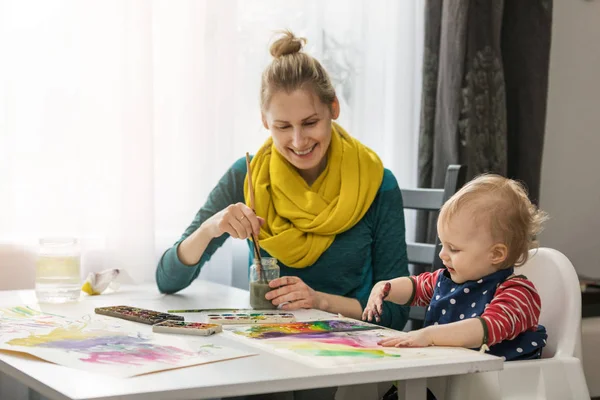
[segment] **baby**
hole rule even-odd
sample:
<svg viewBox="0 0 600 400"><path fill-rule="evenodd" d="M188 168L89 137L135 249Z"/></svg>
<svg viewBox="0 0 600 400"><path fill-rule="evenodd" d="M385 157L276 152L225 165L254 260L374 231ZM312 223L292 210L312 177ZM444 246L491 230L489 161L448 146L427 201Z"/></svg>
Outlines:
<svg viewBox="0 0 600 400"><path fill-rule="evenodd" d="M446 267L436 271L377 283L373 289L363 313L363 320L380 319L384 299L395 303L427 307L423 328L380 341L379 345L402 347L451 346L486 349L491 354L504 357L508 360L539 359L547 337L545 328L538 324L541 307L540 298L533 283L524 276L514 274L514 267L526 263L529 249L536 246L535 238L547 216L531 203L523 186L516 181L492 174L480 176L469 182L442 206L437 225L438 234L443 247L439 255Z"/></svg>

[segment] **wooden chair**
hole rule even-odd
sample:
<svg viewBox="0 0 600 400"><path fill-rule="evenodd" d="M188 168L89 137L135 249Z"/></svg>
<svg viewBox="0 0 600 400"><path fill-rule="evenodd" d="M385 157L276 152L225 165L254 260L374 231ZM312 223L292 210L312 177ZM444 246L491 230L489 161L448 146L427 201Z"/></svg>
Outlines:
<svg viewBox="0 0 600 400"><path fill-rule="evenodd" d="M432 212L438 212L445 202L464 185L466 178L466 166L462 165L449 165L446 171L444 189L438 189L421 188L413 189L401 189L404 205L404 209L409 209ZM427 271L433 271L443 267L443 264L438 255L441 250L441 245L439 239L436 234L435 244L407 242L407 253L409 264L413 265L415 275L416 274ZM425 316L425 309L422 307L411 307L409 318L412 324L412 329L417 329L421 327Z"/></svg>

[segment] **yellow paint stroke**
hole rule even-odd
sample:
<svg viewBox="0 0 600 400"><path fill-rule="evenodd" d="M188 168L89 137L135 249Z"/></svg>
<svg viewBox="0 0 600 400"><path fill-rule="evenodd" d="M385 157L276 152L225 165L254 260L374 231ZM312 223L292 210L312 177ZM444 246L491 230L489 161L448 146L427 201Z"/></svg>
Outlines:
<svg viewBox="0 0 600 400"><path fill-rule="evenodd" d="M87 324L77 325L72 324L65 327L59 327L46 334L37 335L32 333L29 337L23 338L14 338L6 343L10 345L32 347L58 341L69 340L84 340L95 337L101 336L105 336L107 332L98 331L94 332L88 331L83 331Z"/></svg>

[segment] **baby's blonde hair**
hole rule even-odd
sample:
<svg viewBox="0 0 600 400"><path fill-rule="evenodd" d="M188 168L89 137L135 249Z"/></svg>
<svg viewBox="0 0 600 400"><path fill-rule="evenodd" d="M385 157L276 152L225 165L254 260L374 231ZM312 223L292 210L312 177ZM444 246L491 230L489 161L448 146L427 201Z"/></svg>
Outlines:
<svg viewBox="0 0 600 400"><path fill-rule="evenodd" d="M529 200L526 188L520 182L493 174L485 174L477 177L469 182L449 199L442 207L439 217L440 222L447 224L453 216L467 209L477 224L487 224L494 241L506 244L508 251L507 259L499 268L505 268L522 265L527 261L529 249L538 247L537 236L541 231L543 224L548 218L546 213L540 210Z"/></svg>
<svg viewBox="0 0 600 400"><path fill-rule="evenodd" d="M291 31L282 31L282 36L271 45L270 52L274 58L264 71L262 75L260 95L261 110L265 111L268 107L273 94L279 91L290 93L298 89L308 89L317 95L321 102L331 108L336 96L334 88L326 71L315 58L301 51L307 39L296 37Z"/></svg>

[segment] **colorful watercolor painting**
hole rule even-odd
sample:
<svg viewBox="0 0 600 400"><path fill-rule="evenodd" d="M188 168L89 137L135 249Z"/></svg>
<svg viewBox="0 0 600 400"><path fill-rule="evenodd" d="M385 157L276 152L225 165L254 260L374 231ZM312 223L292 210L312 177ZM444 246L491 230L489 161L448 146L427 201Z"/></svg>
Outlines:
<svg viewBox="0 0 600 400"><path fill-rule="evenodd" d="M264 339L258 339L246 334L249 327L244 327L241 335L234 328L232 333L234 337L241 338L251 344L281 356L305 363L312 366L325 368L386 362L409 363L418 359L452 357L459 353L463 354L464 349L442 348L387 348L379 346L377 342L383 339L397 334L395 331L384 329L364 330L340 332L326 332L290 335Z"/></svg>
<svg viewBox="0 0 600 400"><path fill-rule="evenodd" d="M0 308L0 349L25 352L51 362L65 366L118 377L127 377L164 370L208 363L253 355L249 353L214 345L207 341L197 338L192 341L177 337L163 337L153 335L148 326L148 333L140 333L132 322L120 321L120 328L104 323L100 320L72 320L58 316L46 314L25 306L8 308Z"/></svg>
<svg viewBox="0 0 600 400"><path fill-rule="evenodd" d="M245 326L232 331L236 334L254 339L268 339L306 334L320 334L336 332L364 331L369 330L378 330L382 327L364 323L354 320L338 319L336 320L328 320L290 323L266 324Z"/></svg>
<svg viewBox="0 0 600 400"><path fill-rule="evenodd" d="M24 306L16 306L18 307L0 309L0 333L0 338L4 335L15 334L22 332L26 332L37 329L52 328L63 326L67 321L64 317L40 312L31 308Z"/></svg>

